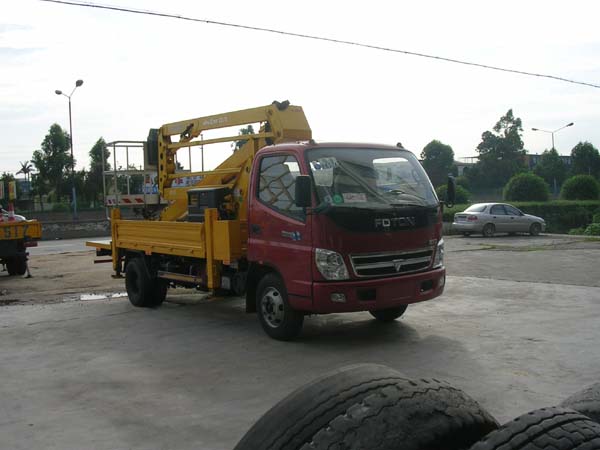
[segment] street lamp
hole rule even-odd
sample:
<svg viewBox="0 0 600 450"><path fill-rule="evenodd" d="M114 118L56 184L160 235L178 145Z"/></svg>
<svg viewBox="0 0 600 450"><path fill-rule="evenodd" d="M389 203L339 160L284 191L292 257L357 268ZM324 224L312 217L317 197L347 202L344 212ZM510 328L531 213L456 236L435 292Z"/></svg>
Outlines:
<svg viewBox="0 0 600 450"><path fill-rule="evenodd" d="M550 133L552 137L552 149L556 150L555 148L554 137L554 133L555 133L563 129L574 125L573 121L553 131L535 128L532 128L532 131L539 131L543 132ZM556 196L558 192L558 188L556 179L554 176L553 180L554 188L554 193Z"/></svg>
<svg viewBox="0 0 600 450"><path fill-rule="evenodd" d="M573 126L575 124L572 122L570 123L553 131L535 128L532 128L532 131L539 131L549 133L552 135L552 148L555 149L554 138L554 133L555 133L567 127Z"/></svg>
<svg viewBox="0 0 600 450"><path fill-rule="evenodd" d="M70 138L70 147L72 162L71 172L72 184L72 191L73 213L73 219L77 221L77 209L76 192L75 183L74 168L73 145L72 120L71 109L71 98L77 88L83 84L83 80L80 79L75 82L75 86L72 92L68 95L64 93L60 90L55 90L55 94L64 96L68 98L69 112Z"/></svg>

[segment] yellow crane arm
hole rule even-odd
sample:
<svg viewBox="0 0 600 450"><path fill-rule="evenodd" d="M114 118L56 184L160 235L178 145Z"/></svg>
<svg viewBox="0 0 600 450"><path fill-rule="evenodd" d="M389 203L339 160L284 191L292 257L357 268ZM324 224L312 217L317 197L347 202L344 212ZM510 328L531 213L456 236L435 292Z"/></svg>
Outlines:
<svg viewBox="0 0 600 450"><path fill-rule="evenodd" d="M181 121L163 125L158 131L158 147L157 161L159 190L162 196L168 200L169 204L161 213L160 220L178 220L187 212L187 188L171 188L173 180L179 177L200 175L204 177L193 187L230 186L235 192L239 220L246 220L245 198L248 189L250 168L255 154L261 148L266 145L290 141L310 140L312 136L311 130L301 107L291 105L287 102L274 102L270 105ZM242 139L247 140L244 145L212 171L175 174L175 154L179 149L223 142L233 142ZM253 123L262 123L259 132L255 134L229 136L204 140L197 140L203 131L245 125Z"/></svg>

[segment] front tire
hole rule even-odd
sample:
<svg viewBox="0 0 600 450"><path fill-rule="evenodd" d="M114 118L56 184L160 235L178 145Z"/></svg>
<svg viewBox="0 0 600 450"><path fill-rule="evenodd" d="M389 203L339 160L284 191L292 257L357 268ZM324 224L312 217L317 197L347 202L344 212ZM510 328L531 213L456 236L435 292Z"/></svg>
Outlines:
<svg viewBox="0 0 600 450"><path fill-rule="evenodd" d="M141 257L137 257L128 262L126 268L126 279L125 281L128 297L132 305L139 307L143 307L152 308L160 306L166 297L168 285L162 280L151 277L144 261Z"/></svg>
<svg viewBox="0 0 600 450"><path fill-rule="evenodd" d="M531 236L537 236L539 235L541 231L541 227L540 224L536 223L533 223L530 227L530 228L529 232Z"/></svg>
<svg viewBox="0 0 600 450"><path fill-rule="evenodd" d="M257 289L257 303L256 308L260 322L265 332L271 337L277 340L290 340L296 337L300 332L302 328L304 318L303 314L292 309L289 304L287 291L284 283L280 277L272 273L264 276L259 283Z"/></svg>
<svg viewBox="0 0 600 450"><path fill-rule="evenodd" d="M408 306L409 305L401 305L400 307L368 311L376 320L381 322L388 323L392 322L401 317L405 312Z"/></svg>
<svg viewBox="0 0 600 450"><path fill-rule="evenodd" d="M482 233L484 237L488 237L489 238L494 236L495 232L495 227L493 224L489 223L483 227Z"/></svg>

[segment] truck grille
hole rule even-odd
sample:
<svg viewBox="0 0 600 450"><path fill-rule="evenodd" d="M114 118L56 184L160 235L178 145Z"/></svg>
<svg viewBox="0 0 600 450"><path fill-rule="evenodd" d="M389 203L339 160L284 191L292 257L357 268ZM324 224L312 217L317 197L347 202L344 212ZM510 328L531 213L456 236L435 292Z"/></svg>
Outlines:
<svg viewBox="0 0 600 450"><path fill-rule="evenodd" d="M403 252L397 252L375 253L350 255L350 258L354 272L359 277L366 277L389 276L415 272L427 269L430 266L433 254L433 247L429 247Z"/></svg>

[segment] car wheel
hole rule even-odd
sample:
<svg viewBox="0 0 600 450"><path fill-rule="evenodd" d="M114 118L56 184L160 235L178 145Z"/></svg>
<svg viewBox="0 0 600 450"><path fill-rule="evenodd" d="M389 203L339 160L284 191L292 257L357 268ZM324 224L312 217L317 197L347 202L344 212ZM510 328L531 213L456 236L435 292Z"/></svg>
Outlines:
<svg viewBox="0 0 600 450"><path fill-rule="evenodd" d="M537 236L539 235L541 231L541 227L540 224L536 223L533 223L530 227L529 232L531 236Z"/></svg>
<svg viewBox="0 0 600 450"><path fill-rule="evenodd" d="M372 316L380 322L385 322L387 323L392 322L403 315L406 310L408 305L401 305L400 307L369 311Z"/></svg>
<svg viewBox="0 0 600 450"><path fill-rule="evenodd" d="M302 313L294 310L289 306L287 291L284 283L279 276L271 273L264 276L259 283L257 289L257 303L256 308L260 322L265 332L271 337L278 340L290 340L296 337L300 332L302 328L304 317Z"/></svg>
<svg viewBox="0 0 600 450"><path fill-rule="evenodd" d="M493 224L489 223L485 225L482 230L482 233L484 237L493 237L495 232L495 227Z"/></svg>

